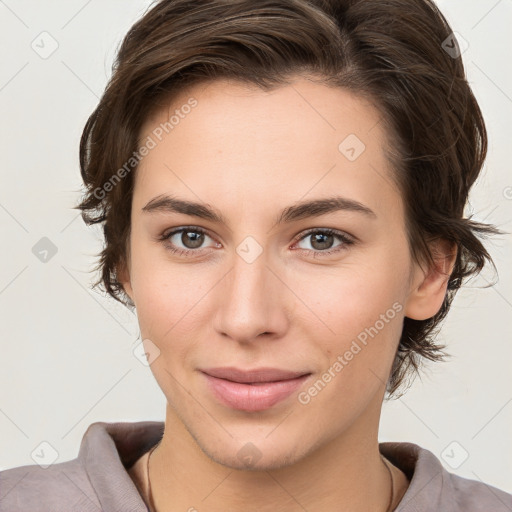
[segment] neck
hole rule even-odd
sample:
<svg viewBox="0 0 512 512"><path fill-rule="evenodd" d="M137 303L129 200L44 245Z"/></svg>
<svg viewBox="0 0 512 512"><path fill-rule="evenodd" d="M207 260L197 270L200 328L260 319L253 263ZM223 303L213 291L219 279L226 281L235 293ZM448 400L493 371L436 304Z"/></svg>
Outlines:
<svg viewBox="0 0 512 512"><path fill-rule="evenodd" d="M217 463L204 453L171 408L167 406L167 411L164 435L161 442L152 453L150 474L152 499L158 512L192 511L206 509L211 512L247 510L248 502L256 510L264 512L278 510L286 512L299 509L344 512L361 512L371 510L378 512L387 512L392 490L389 471L380 455L377 437L378 421L369 422L367 417L362 419L338 437L312 451L292 465L270 470L244 470L234 469ZM372 432L361 427L370 424L376 425ZM400 477L395 487L395 494L400 494ZM396 476L400 473L398 469L391 467Z"/></svg>

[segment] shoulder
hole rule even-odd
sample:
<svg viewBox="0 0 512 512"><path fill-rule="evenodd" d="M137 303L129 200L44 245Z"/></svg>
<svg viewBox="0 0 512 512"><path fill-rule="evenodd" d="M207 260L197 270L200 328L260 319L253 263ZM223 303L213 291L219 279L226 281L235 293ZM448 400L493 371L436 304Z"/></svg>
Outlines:
<svg viewBox="0 0 512 512"><path fill-rule="evenodd" d="M101 505L80 462L75 458L74 460L54 464L46 468L36 465L27 465L0 471L0 512L27 512L50 511L89 512L101 510Z"/></svg>
<svg viewBox="0 0 512 512"><path fill-rule="evenodd" d="M75 459L45 466L36 464L17 467L0 471L0 512L97 512L103 510L129 512L146 512L147 508L135 484L127 470L152 446L162 438L164 422L142 421L140 422L95 422L90 425L83 436L78 455Z"/></svg>
<svg viewBox="0 0 512 512"><path fill-rule="evenodd" d="M398 512L432 512L441 510L446 512L512 512L512 495L484 482L455 475L446 469L438 458L432 452L413 443L401 442L380 443L380 450L383 455L406 474L409 480L409 486L396 510Z"/></svg>
<svg viewBox="0 0 512 512"><path fill-rule="evenodd" d="M446 477L447 483L445 494L453 499L454 510L458 511L487 512L491 510L494 512L512 512L512 495L493 486L482 481L466 478L446 472L448 476Z"/></svg>

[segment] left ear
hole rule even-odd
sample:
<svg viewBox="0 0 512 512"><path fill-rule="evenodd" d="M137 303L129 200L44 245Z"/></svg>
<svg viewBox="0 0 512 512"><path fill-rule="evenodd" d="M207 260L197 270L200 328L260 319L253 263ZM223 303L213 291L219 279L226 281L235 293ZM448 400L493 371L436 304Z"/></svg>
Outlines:
<svg viewBox="0 0 512 512"><path fill-rule="evenodd" d="M426 269L421 267L416 263L414 265L413 279L411 281L411 287L405 309L405 316L417 320L425 320L434 316L440 309L445 298L448 282L452 272L456 260L457 252L457 248L456 244L443 239L439 239L430 243L432 255L435 263Z"/></svg>

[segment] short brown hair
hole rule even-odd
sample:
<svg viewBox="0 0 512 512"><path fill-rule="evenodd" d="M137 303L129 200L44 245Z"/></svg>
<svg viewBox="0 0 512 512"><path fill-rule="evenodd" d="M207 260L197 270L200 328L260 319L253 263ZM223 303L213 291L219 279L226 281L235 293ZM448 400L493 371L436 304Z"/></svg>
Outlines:
<svg viewBox="0 0 512 512"><path fill-rule="evenodd" d="M126 264L134 177L137 161L132 157L136 153L142 124L160 101L170 101L172 95L195 83L227 78L258 86L265 90L288 84L296 75L318 76L320 83L344 88L373 102L380 111L389 136L387 149L405 205L407 230L411 253L417 261L433 261L428 242L441 238L457 244L458 252L443 305L433 318L422 321L406 318L387 388L389 395L395 395L406 377L418 371L421 357L436 361L445 358L444 346L435 343L437 330L464 278L477 274L492 259L477 237L500 233L494 226L463 218L469 192L481 169L487 152L487 134L481 111L467 81L456 41L449 24L431 0L208 0L160 0L127 33L117 54L112 76L98 105L86 123L80 145L80 166L86 192L78 207L86 224L103 223L105 242L96 270L101 270L101 276L94 286L102 285L108 294L129 307L133 305L118 279L118 269Z"/></svg>

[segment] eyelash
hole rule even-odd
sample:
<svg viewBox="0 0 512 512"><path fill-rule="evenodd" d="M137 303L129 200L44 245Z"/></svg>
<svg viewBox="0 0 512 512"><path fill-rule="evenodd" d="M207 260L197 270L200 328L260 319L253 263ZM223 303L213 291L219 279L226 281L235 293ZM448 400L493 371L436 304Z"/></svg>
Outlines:
<svg viewBox="0 0 512 512"><path fill-rule="evenodd" d="M312 228L307 230L299 236L293 244L297 243L313 234L333 235L339 239L342 243L334 248L322 251L306 249L295 249L300 251L304 251L308 253L313 253L313 257L315 258L328 256L345 250L350 246L354 244L356 240L344 233L330 228ZM199 252L201 249L184 249L173 247L168 241L173 235L187 231L206 235L210 236L206 230L196 226L185 226L162 234L159 239L169 251L180 256L192 257L190 253Z"/></svg>

